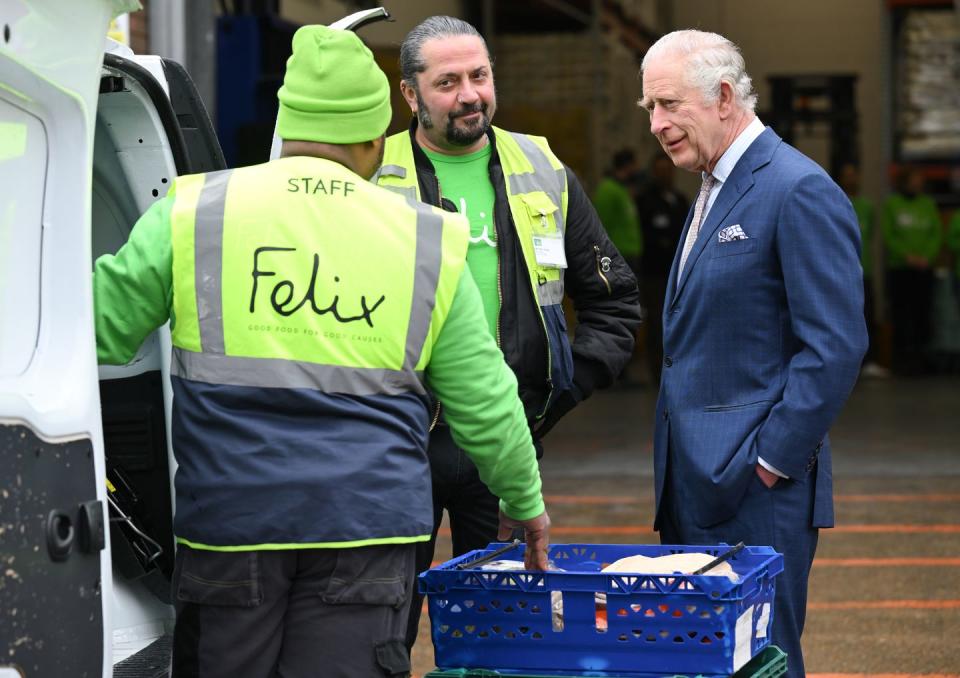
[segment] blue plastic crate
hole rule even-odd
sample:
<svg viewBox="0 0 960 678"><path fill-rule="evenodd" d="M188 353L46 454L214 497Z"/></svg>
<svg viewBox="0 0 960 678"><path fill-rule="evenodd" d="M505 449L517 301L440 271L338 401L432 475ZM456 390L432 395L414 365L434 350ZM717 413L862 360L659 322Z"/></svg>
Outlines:
<svg viewBox="0 0 960 678"><path fill-rule="evenodd" d="M627 556L640 555L651 557L684 552L702 552L718 555L728 550L728 546L605 545L596 544L552 545L548 556L562 571L536 572L457 569L457 565L479 559L502 545L493 543L419 575L420 590L427 594L436 663L440 670L483 668L514 673L533 672L601 676L605 675L640 676L652 674L731 675L769 644L776 576L784 569L782 556L769 547L747 547L729 561L739 578L736 583L723 576L602 573L601 567ZM523 560L523 546L498 559Z"/></svg>

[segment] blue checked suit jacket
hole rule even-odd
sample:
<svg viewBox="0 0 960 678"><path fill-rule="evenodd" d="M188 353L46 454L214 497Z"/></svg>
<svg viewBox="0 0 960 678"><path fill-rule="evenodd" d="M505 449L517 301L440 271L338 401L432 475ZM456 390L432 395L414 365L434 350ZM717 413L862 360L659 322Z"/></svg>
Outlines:
<svg viewBox="0 0 960 678"><path fill-rule="evenodd" d="M671 268L663 315L664 366L658 402L654 446L657 512L654 525L659 528L668 459L672 481L687 484L691 515L702 528L733 517L755 471L758 456L793 479L813 474L816 487L812 527L830 527L833 523L831 455L827 432L855 383L866 347L859 228L849 199L819 166L766 129L745 152L723 186L706 218L677 285L679 255L689 227L690 215ZM719 243L718 231L739 224L748 238Z"/></svg>

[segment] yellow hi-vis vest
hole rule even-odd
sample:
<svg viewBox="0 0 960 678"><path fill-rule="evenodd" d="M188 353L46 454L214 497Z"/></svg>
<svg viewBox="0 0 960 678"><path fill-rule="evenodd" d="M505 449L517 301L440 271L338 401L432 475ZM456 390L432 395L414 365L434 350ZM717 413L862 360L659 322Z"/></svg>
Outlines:
<svg viewBox="0 0 960 678"><path fill-rule="evenodd" d="M422 374L452 302L465 261L469 233L463 220L382 190L333 161L294 156L257 166L177 179L171 218L173 253L173 351L171 374L175 381L174 444L180 449L175 530L180 541L201 549L337 547L425 540L433 531L425 451L429 420Z"/></svg>
<svg viewBox="0 0 960 678"><path fill-rule="evenodd" d="M552 335L545 319L545 307L561 305L564 295L564 267L538 263L534 241L539 238L559 240L558 248L565 252L565 227L568 202L567 176L563 164L552 152L545 138L506 131L493 126L497 149L504 176L509 206L540 315L548 337ZM421 197L409 131L404 131L387 138L383 163L373 180L379 185L418 201ZM553 349L548 354L547 376L552 372Z"/></svg>

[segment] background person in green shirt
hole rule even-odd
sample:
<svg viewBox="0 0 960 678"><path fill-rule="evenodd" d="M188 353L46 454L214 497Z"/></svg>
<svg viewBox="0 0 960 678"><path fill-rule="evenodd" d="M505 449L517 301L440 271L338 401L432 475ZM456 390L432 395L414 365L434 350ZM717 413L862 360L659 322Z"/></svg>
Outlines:
<svg viewBox="0 0 960 678"><path fill-rule="evenodd" d="M861 374L865 376L878 377L888 376L888 371L876 362L876 340L875 309L872 276L874 268L872 242L876 217L874 204L870 199L860 194L860 169L855 163L845 163L841 168L837 181L852 203L859 224L861 236L861 264L863 272L864 292L864 311L869 343Z"/></svg>
<svg viewBox="0 0 960 678"><path fill-rule="evenodd" d="M601 221L611 240L639 279L639 262L643 252L643 240L636 208L634 190L635 178L638 170L634 151L625 148L614 154L612 162L612 171L600 181L594 193L592 200Z"/></svg>
<svg viewBox="0 0 960 678"><path fill-rule="evenodd" d="M638 167L634 151L624 147L613 155L611 172L600 181L592 197L593 204L607 234L639 281L641 276L640 263L643 252L643 237L637 212L636 197ZM620 384L630 384L635 382L631 374L632 370L629 364L620 375ZM649 346L652 329L647 327L647 345ZM649 315L649 306L644 312ZM635 343L635 354L638 347ZM651 353L647 347L646 352Z"/></svg>
<svg viewBox="0 0 960 678"><path fill-rule="evenodd" d="M954 211L949 224L947 235L947 247L952 254L954 262L953 273L954 296L959 306L960 304L960 208Z"/></svg>
<svg viewBox="0 0 960 678"><path fill-rule="evenodd" d="M906 168L901 175L897 191L885 201L881 221L886 249L887 276L893 328L894 370L901 373L915 374L926 370L925 350L930 338L933 282L932 265L940 250L942 242L942 224L938 209L932 198L924 194L925 182L923 173L917 168Z"/></svg>

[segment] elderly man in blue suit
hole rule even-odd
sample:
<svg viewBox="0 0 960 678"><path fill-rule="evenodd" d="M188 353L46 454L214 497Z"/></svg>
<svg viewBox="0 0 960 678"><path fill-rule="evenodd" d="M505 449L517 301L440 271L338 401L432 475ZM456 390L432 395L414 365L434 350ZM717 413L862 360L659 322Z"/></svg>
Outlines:
<svg viewBox="0 0 960 678"><path fill-rule="evenodd" d="M831 455L827 432L853 387L866 346L857 220L848 198L819 166L783 141L756 117L750 77L737 47L721 35L689 30L667 34L651 47L642 63L643 96L640 103L650 114L651 130L677 167L702 174L703 186L688 219L671 269L663 313L664 368L658 402L655 437L656 519L663 543L712 544L719 542L771 545L784 554L785 568L777 583L772 640L788 653L789 676L804 676L800 639L805 617L808 577L820 529L833 526Z"/></svg>

